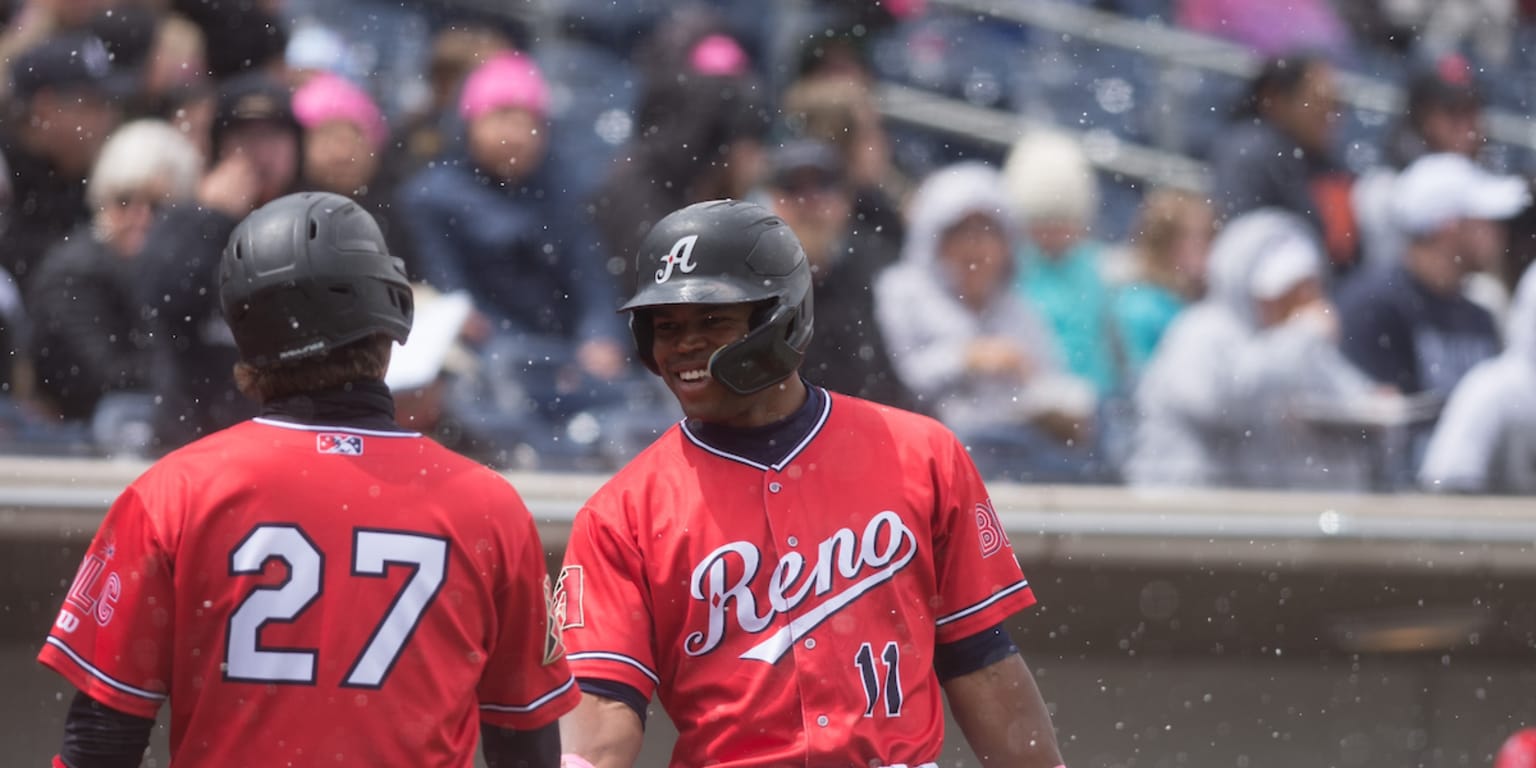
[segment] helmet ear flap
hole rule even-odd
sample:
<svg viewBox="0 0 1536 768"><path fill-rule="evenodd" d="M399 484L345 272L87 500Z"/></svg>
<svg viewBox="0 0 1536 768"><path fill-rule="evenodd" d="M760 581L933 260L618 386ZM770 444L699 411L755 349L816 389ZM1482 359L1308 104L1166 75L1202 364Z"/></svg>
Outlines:
<svg viewBox="0 0 1536 768"><path fill-rule="evenodd" d="M747 395L763 390L785 379L787 374L797 369L803 357L803 346L797 350L791 343L791 336L796 335L796 325L802 325L799 306L771 303L763 310L768 316L741 339L718 349L709 359L710 376L738 394Z"/></svg>
<svg viewBox="0 0 1536 768"><path fill-rule="evenodd" d="M651 371L659 375L659 369L655 362L653 346L654 336L651 314L647 308L638 308L630 312L629 324L632 336L635 342L636 354L643 364Z"/></svg>

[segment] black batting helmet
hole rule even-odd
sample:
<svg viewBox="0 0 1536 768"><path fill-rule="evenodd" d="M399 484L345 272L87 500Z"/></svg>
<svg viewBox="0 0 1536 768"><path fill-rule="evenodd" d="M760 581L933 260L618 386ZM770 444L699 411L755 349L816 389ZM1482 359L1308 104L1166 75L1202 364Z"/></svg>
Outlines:
<svg viewBox="0 0 1536 768"><path fill-rule="evenodd" d="M375 219L354 201L338 194L307 192L283 196L250 213L234 230L222 255L219 284L222 309L244 362L259 366L316 356L379 332L403 344L410 330L413 316L412 292L401 260L390 255Z"/></svg>
<svg viewBox="0 0 1536 768"><path fill-rule="evenodd" d="M716 200L694 204L670 213L656 224L642 242L636 256L636 289L619 311L632 311L630 325L641 360L655 373L657 369L653 353L653 330L646 309L662 305L760 303L747 336L714 352L709 363L710 376L741 395L760 391L797 371L813 331L811 276L807 258L796 235L780 218L757 204L734 200Z"/></svg>

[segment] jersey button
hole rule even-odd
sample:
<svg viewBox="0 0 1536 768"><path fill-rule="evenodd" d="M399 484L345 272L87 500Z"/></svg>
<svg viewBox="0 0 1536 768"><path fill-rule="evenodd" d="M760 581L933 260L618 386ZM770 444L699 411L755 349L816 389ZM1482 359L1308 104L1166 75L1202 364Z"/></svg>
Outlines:
<svg viewBox="0 0 1536 768"><path fill-rule="evenodd" d="M820 715L816 721L818 726L822 727L826 727L828 725L829 721L828 717L824 715Z"/></svg>
<svg viewBox="0 0 1536 768"><path fill-rule="evenodd" d="M814 638L808 638L805 640L804 647L807 649L814 649L816 645L816 642Z"/></svg>
<svg viewBox="0 0 1536 768"><path fill-rule="evenodd" d="M768 487L769 492L776 494L780 492L782 488L781 484L777 482L771 482Z"/></svg>
<svg viewBox="0 0 1536 768"><path fill-rule="evenodd" d="M793 547L798 547L798 540L796 536L789 536L787 540L788 546Z"/></svg>

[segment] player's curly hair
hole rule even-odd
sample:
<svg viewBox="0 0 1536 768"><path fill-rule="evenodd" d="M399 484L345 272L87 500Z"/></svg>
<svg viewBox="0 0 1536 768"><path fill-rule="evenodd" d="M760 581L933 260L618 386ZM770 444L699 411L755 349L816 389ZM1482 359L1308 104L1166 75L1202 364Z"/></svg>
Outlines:
<svg viewBox="0 0 1536 768"><path fill-rule="evenodd" d="M242 394L260 404L293 395L338 388L348 383L365 380L382 381L388 368L392 339L382 334L375 334L360 341L337 348L323 355L262 366L255 366L243 361L236 363L234 370L235 383Z"/></svg>

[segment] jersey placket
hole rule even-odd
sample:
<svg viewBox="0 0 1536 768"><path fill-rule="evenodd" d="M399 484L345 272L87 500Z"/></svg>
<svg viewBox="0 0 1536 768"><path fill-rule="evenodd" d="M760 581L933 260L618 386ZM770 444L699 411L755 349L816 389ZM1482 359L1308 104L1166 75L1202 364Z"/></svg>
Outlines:
<svg viewBox="0 0 1536 768"><path fill-rule="evenodd" d="M793 664L797 699L800 706L802 731L805 735L808 757L813 764L817 756L846 750L847 729L839 726L837 698L827 694L836 687L825 684L827 677L837 665L825 658L827 649L818 649L817 627L791 639L788 653ZM819 540L809 530L811 516L825 513L803 489L802 467L792 464L781 472L767 471L763 473L762 498L771 541L766 553L776 566L788 552L796 552L805 559L805 569L794 587L809 576L818 563ZM785 628L819 600L810 599L777 616L774 629ZM831 595L839 590L835 584Z"/></svg>

